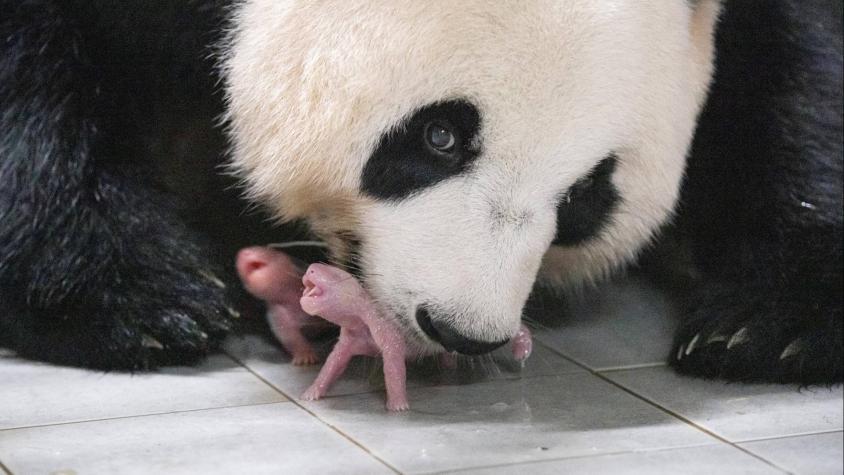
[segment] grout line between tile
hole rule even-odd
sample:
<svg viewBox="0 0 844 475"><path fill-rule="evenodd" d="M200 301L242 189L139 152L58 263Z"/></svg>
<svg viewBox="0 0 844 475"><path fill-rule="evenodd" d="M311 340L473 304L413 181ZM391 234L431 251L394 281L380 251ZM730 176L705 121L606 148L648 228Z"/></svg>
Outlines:
<svg viewBox="0 0 844 475"><path fill-rule="evenodd" d="M10 469L8 469L8 467L0 461L0 473L2 473L6 475L13 475Z"/></svg>
<svg viewBox="0 0 844 475"><path fill-rule="evenodd" d="M564 359L580 368L585 370L589 372L595 371L587 365L570 356L537 338L533 340L534 345L539 345L543 347L547 350L556 355ZM559 375L568 374L577 374L571 371L570 373L562 373Z"/></svg>
<svg viewBox="0 0 844 475"><path fill-rule="evenodd" d="M659 363L646 363L623 366L604 367L595 369L596 372L603 373L624 371L628 370L643 369L663 367L667 366L667 364L663 362Z"/></svg>
<svg viewBox="0 0 844 475"><path fill-rule="evenodd" d="M611 380L600 374L596 373L598 377L624 391L636 398L666 413L696 429L759 460L772 467L785 473L792 473L784 468L754 453L749 450L739 446L711 430L697 424L691 420L680 414L642 396Z"/></svg>
<svg viewBox="0 0 844 475"><path fill-rule="evenodd" d="M232 355L227 353L229 357L271 388L285 397L293 404L310 415L315 419L329 428L362 450L390 470L399 475L402 475L402 472L380 457L376 455L368 448L344 432L334 425L322 419L314 412L304 406L295 399L263 377L254 371L238 358Z"/></svg>
<svg viewBox="0 0 844 475"><path fill-rule="evenodd" d="M733 443L738 444L743 444L768 441L773 440L779 440L812 436L817 435L824 435L844 432L844 429L831 429L822 431L799 433L766 437L751 439L738 440Z"/></svg>
<svg viewBox="0 0 844 475"><path fill-rule="evenodd" d="M97 418L93 419L86 419L69 421L52 423L46 423L30 425L24 425L4 428L0 427L0 433L8 431L55 426L60 426L74 424L79 424L102 421L119 420L138 417L144 417L193 412L208 410L213 410L239 407L258 406L264 405L291 402L290 401L275 401L259 403L214 406L199 408L156 412ZM236 360L230 355L224 352L218 353L225 356L235 364L241 366L240 362ZM2 468L2 463L0 463L0 468ZM246 371L253 374L251 371Z"/></svg>
<svg viewBox="0 0 844 475"><path fill-rule="evenodd" d="M658 409L696 429L759 460L768 465L787 474L793 473L764 458L742 447L711 430L699 425L693 421L678 413L666 407L639 394L616 382L599 372L591 369L587 366L577 361L572 362L582 367L598 378L612 385L638 399ZM549 348L554 352L564 357L567 357L563 353L554 348Z"/></svg>
<svg viewBox="0 0 844 475"><path fill-rule="evenodd" d="M595 373L604 369L594 369L587 364L547 343L543 342L540 338L534 338L534 344L538 343L543 346L549 351L567 360L573 364L585 370L590 373Z"/></svg>
<svg viewBox="0 0 844 475"><path fill-rule="evenodd" d="M538 344L576 366L578 370L573 370L543 374L537 374L525 375L520 372L513 373L510 375L501 375L501 372L498 373L498 379L490 379L474 382L471 384L485 384L494 383L502 381L517 381L521 380L575 375L581 375L591 371L582 364L578 364L570 358L555 351L540 342L534 341L534 345ZM244 368L293 402L295 399L266 379L257 372L252 370L246 363L239 360L237 356L226 352L226 355L236 363ZM329 394L323 397L321 400L359 396L384 392L384 388L378 389L360 390L339 394ZM428 383L422 383L411 388L419 389L432 388L442 386L437 382L432 382Z"/></svg>
<svg viewBox="0 0 844 475"><path fill-rule="evenodd" d="M563 358L575 364L579 367L593 373L614 372L630 370L663 367L667 366L667 363L663 362L656 362L614 366L609 366L594 368L574 357L537 338L534 341L535 346L538 343L550 351Z"/></svg>
<svg viewBox="0 0 844 475"><path fill-rule="evenodd" d="M272 402L255 403L251 404L218 406L162 412L121 416L109 417L94 419L71 421L54 423L50 423L4 428L0 428L0 433L11 431L29 429L80 424L94 423L98 422L119 420L160 416L187 413L244 407L248 407L290 403L292 401L270 401Z"/></svg>
<svg viewBox="0 0 844 475"><path fill-rule="evenodd" d="M696 444L694 445L675 447L668 447L653 449L634 450L610 452L595 454L587 454L564 457L545 459L541 459L518 462L468 467L462 467L458 469L448 469L443 471L431 472L422 472L414 475L442 475L465 472L482 469L517 467L553 462L559 462L568 460L591 459L622 455L641 454L665 452L717 446L714 444Z"/></svg>

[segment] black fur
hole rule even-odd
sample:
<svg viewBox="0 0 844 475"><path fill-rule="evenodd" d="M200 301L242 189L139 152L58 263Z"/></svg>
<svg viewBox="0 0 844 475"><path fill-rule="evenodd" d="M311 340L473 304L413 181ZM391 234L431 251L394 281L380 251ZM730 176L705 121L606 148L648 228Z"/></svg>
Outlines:
<svg viewBox="0 0 844 475"><path fill-rule="evenodd" d="M387 200L400 200L451 177L466 171L480 152L479 147L475 142L481 126L480 116L477 108L467 101L456 100L433 104L422 108L397 128L387 132L365 166L362 175L362 191L374 197ZM457 140L454 153L444 156L433 151L426 146L424 134L427 124L433 121L451 125Z"/></svg>
<svg viewBox="0 0 844 475"><path fill-rule="evenodd" d="M573 246L583 243L599 234L608 222L621 197L612 182L612 175L616 167L617 157L612 153L606 158L601 161L589 174L572 185L561 199L557 209L557 232L552 244L563 246Z"/></svg>
<svg viewBox="0 0 844 475"><path fill-rule="evenodd" d="M228 278L219 263L230 261L231 250L204 245L200 230L226 223L229 229L261 239L260 227L239 218L240 208L216 170L224 140L212 125L222 106L213 92L215 80L207 46L213 43L221 22L220 9L209 1L100 1L0 0L0 165L0 345L13 349L22 356L64 364L97 368L138 370L168 364L196 362L215 347L233 324L222 282ZM234 236L222 235L213 240L219 244Z"/></svg>
<svg viewBox="0 0 844 475"><path fill-rule="evenodd" d="M842 381L842 205L842 129L842 2L838 0L736 0L727 2L717 37L717 75L695 138L682 200L679 232L683 241L692 243L692 259L699 275L686 302L686 319L677 337L670 362L683 373L740 380L785 381L812 383Z"/></svg>
<svg viewBox="0 0 844 475"><path fill-rule="evenodd" d="M226 2L205 0L0 0L0 344L28 357L65 364L111 369L146 369L163 364L195 362L214 348L233 323L220 283L236 249L253 242L273 242L276 231L260 224L260 217L244 216L227 180L215 173L225 141L212 122L221 110L210 52L224 21ZM698 277L688 289L686 317L670 359L684 373L741 380L830 382L842 380L842 6L840 0L733 0L725 2L726 13L718 34L718 74L694 144L675 234L689 246ZM478 111L466 101L454 101L428 106L386 137L363 170L364 192L382 199L399 200L467 169L480 151L476 138L482 124ZM422 143L425 123L436 118L455 125L461 143L454 158L431 155ZM558 238L561 244L579 242L596 232L599 221L568 209L561 220L579 232ZM619 198L604 186L594 201L603 209ZM597 168L599 178L612 173L612 160ZM396 155L417 157L397 163Z"/></svg>

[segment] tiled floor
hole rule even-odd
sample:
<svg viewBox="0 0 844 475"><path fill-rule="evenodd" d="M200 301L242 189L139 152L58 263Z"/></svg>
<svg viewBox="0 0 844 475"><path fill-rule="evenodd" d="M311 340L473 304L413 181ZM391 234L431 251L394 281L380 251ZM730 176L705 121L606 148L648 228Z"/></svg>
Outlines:
<svg viewBox="0 0 844 475"><path fill-rule="evenodd" d="M523 370L507 360L505 351L492 358L462 361L458 369L445 369L426 361L411 366L409 383L412 411L398 414L385 413L378 365L370 360L358 361L326 400L308 403L297 399L319 369L293 367L283 352L256 336L231 339L223 353L196 369L177 368L150 375L105 374L43 365L0 356L0 472L19 474L182 473L335 473L352 474L457 472L470 474L653 473L839 474L844 473L842 387L805 389L771 385L733 385L680 378L662 365L672 331L671 306L660 293L633 279L609 286L568 307L563 327L537 331L537 349Z"/></svg>

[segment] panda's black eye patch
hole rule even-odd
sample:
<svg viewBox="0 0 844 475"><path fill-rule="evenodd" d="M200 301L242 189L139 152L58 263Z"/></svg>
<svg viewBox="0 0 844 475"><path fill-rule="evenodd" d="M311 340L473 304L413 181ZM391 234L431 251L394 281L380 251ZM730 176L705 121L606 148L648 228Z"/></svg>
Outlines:
<svg viewBox="0 0 844 475"><path fill-rule="evenodd" d="M480 152L477 140L481 125L479 112L475 106L464 100L453 100L431 104L418 110L398 126L385 133L363 169L361 189L364 193L377 198L389 200L401 200L420 190L431 186L466 171Z"/></svg>
<svg viewBox="0 0 844 475"><path fill-rule="evenodd" d="M600 162L585 176L572 185L562 197L557 208L557 231L553 245L571 246L583 243L599 234L609 221L620 200L620 196L612 181L612 176L615 170L618 158L615 154L610 154Z"/></svg>

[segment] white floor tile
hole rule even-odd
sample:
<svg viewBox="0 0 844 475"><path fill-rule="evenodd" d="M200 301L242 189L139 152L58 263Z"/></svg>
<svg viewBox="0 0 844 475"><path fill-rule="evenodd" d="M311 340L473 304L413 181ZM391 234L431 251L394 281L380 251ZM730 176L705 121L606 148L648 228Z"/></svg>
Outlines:
<svg viewBox="0 0 844 475"><path fill-rule="evenodd" d="M507 466L463 471L457 472L461 475L596 475L674 475L678 474L689 475L750 475L783 474L784 472L733 447L725 444L721 445L670 450L629 453L613 455L567 459L512 466Z"/></svg>
<svg viewBox="0 0 844 475"><path fill-rule="evenodd" d="M841 475L844 471L844 433L840 432L828 433L742 443L741 446L789 471L798 475Z"/></svg>
<svg viewBox="0 0 844 475"><path fill-rule="evenodd" d="M298 398L310 385L315 379L322 365L296 366L291 363L291 358L282 350L259 336L250 335L243 337L231 337L223 344L226 352L277 388L292 398ZM375 372L377 369L373 359L357 358L352 363L344 376L333 386L330 395L357 394L377 390L369 380L377 380ZM330 347L330 342L318 342L314 346L322 360Z"/></svg>
<svg viewBox="0 0 844 475"><path fill-rule="evenodd" d="M0 431L0 457L12 472L19 474L53 473L188 474L278 473L303 474L357 473L375 474L392 472L364 451L293 404L283 403L190 412L5 431Z"/></svg>
<svg viewBox="0 0 844 475"><path fill-rule="evenodd" d="M0 379L2 386L0 393L0 429L177 411L284 401L284 397L224 355L211 357L208 362L196 368L170 368L151 374L106 373L34 363L14 358L0 358Z"/></svg>
<svg viewBox="0 0 844 475"><path fill-rule="evenodd" d="M630 278L610 283L579 298L571 297L560 311L562 316L558 327L535 332L536 338L565 355L595 370L599 370L664 363L670 350L673 334L676 327L676 318L666 295L641 279Z"/></svg>
<svg viewBox="0 0 844 475"><path fill-rule="evenodd" d="M408 388L438 385L470 384L483 381L575 373L586 371L538 343L523 369L509 355L505 347L498 351L492 356L460 359L456 369L442 368L433 358L417 363L410 363L408 369ZM276 346L257 336L228 339L225 346L226 351L253 371L291 397L296 398L307 389L317 376L321 365L303 367L291 365L289 356ZM358 357L354 359L348 370L329 392L329 396L360 394L384 389L381 363L373 358ZM318 351L323 357L330 350L331 341L316 345Z"/></svg>
<svg viewBox="0 0 844 475"><path fill-rule="evenodd" d="M418 388L410 392L411 412L389 413L385 411L383 394L370 394L333 398L306 404L319 417L355 439L402 471L425 472L497 464L623 451L711 444L715 439L677 420L590 374L572 375L496 381L471 385Z"/></svg>
<svg viewBox="0 0 844 475"><path fill-rule="evenodd" d="M608 377L634 392L707 428L734 442L763 438L803 434L841 429L844 424L844 411L841 385L833 389L815 388L800 390L793 386L783 385L756 385L734 384L683 377L666 368L650 368L608 373Z"/></svg>
<svg viewBox="0 0 844 475"><path fill-rule="evenodd" d="M321 366L295 367L281 349L255 336L229 339L226 348L248 371L222 354L196 369L178 368L143 375L109 374L49 366L0 355L0 461L17 475L68 470L86 473L389 473L389 469L368 454L366 450L408 473L504 465L468 473L720 473L780 473L773 466L725 444L591 374L555 352L564 354L595 370L617 369L603 374L634 392L732 441L777 466L799 474L842 473L842 433L819 433L843 429L844 419L842 388L799 390L789 386L728 384L680 377L664 367L629 369L640 365L662 365L675 327L669 303L659 292L634 279L609 286L570 307L560 328L536 332L554 351L539 343L523 371L501 350L493 363L487 358L461 360L459 369L440 368L432 361L410 364L408 385L412 411L398 415L385 412L381 367L374 359L358 358L327 399L304 406L355 441L349 441L284 398L260 378L295 398L314 380ZM323 354L332 342L323 341Z"/></svg>

